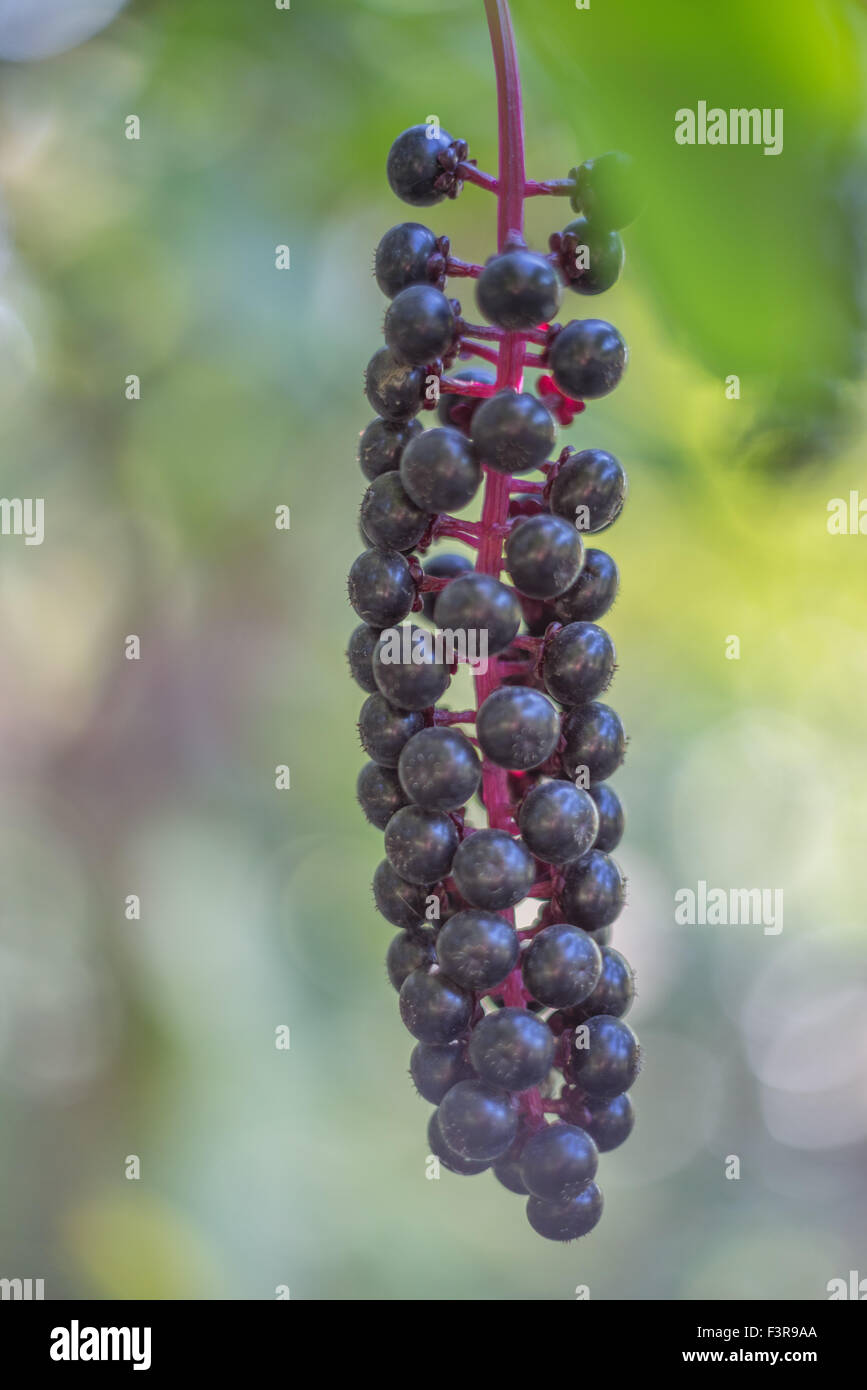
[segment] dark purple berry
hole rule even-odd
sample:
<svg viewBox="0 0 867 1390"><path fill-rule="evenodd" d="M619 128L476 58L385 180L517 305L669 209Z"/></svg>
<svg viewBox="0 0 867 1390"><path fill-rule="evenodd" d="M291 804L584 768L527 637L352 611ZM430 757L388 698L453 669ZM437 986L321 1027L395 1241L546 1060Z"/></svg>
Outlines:
<svg viewBox="0 0 867 1390"><path fill-rule="evenodd" d="M556 426L550 413L537 397L508 388L485 400L477 409L472 420L471 433L476 454L480 460L496 471L505 474L523 474L537 467L548 458L556 439Z"/></svg>
<svg viewBox="0 0 867 1390"><path fill-rule="evenodd" d="M428 889L401 879L387 860L383 860L378 866L373 879L373 890L377 909L389 922L406 930L417 931L425 920Z"/></svg>
<svg viewBox="0 0 867 1390"><path fill-rule="evenodd" d="M392 298L410 285L430 283L429 262L437 250L437 238L430 229L416 222L407 222L395 226L385 233L377 248L375 256L375 275L379 287L386 296Z"/></svg>
<svg viewBox="0 0 867 1390"><path fill-rule="evenodd" d="M608 945L601 948L602 968L598 981L590 994L574 1008L568 1011L568 1021L573 1026L597 1015L607 1015L613 1017L622 1017L629 1011L634 998L634 975L627 961L618 951Z"/></svg>
<svg viewBox="0 0 867 1390"><path fill-rule="evenodd" d="M436 414L443 424L459 429L463 434L469 434L472 421L477 410L483 403L484 398L452 392L441 392ZM494 384L495 378L493 373L483 368L461 369L451 374L456 380Z"/></svg>
<svg viewBox="0 0 867 1390"><path fill-rule="evenodd" d="M515 592L490 575L482 573L472 573L453 581L438 595L434 608L434 619L438 629L455 633L469 644L471 633L476 634L477 644L486 641L488 656L500 652L513 640L521 624L521 609ZM482 654L479 646L475 649Z"/></svg>
<svg viewBox="0 0 867 1390"><path fill-rule="evenodd" d="M437 956L440 966L450 977L463 986L478 992L487 992L506 978L518 962L520 947L516 931L502 916L479 910L464 910L456 913L441 928L437 940Z"/></svg>
<svg viewBox="0 0 867 1390"><path fill-rule="evenodd" d="M413 626L409 630L401 628L384 631L374 651L372 662L374 678L380 691L391 704L406 710L421 710L434 706L450 684L450 672L444 664L436 660L436 648L432 634L425 629Z"/></svg>
<svg viewBox="0 0 867 1390"><path fill-rule="evenodd" d="M563 766L571 777L577 777L579 768L586 768L590 783L603 782L622 764L625 752L626 738L622 722L616 712L607 705L598 701L591 701L571 710L563 720L563 733L565 740L565 748L562 756Z"/></svg>
<svg viewBox="0 0 867 1390"><path fill-rule="evenodd" d="M552 511L574 524L583 532L596 533L609 527L618 517L624 504L627 490L627 479L621 464L613 455L601 449L588 449L571 455L560 467L550 489L550 506Z"/></svg>
<svg viewBox="0 0 867 1390"><path fill-rule="evenodd" d="M398 774L403 791L409 799L425 809L446 812L464 806L477 791L481 778L481 764L473 746L464 734L452 727L429 727L418 732L402 749L398 764Z"/></svg>
<svg viewBox="0 0 867 1390"><path fill-rule="evenodd" d="M466 1060L464 1047L462 1043L436 1044L418 1042L413 1050L410 1060L410 1072L418 1092L429 1103L438 1105L451 1087L461 1080L472 1079L474 1075L472 1068Z"/></svg>
<svg viewBox="0 0 867 1390"><path fill-rule="evenodd" d="M583 1129L571 1124L553 1123L538 1130L527 1142L523 1151L520 1166L522 1178L529 1192L534 1196L548 1202L561 1202L576 1197L585 1185L595 1177L598 1164L598 1152L593 1140Z"/></svg>
<svg viewBox="0 0 867 1390"><path fill-rule="evenodd" d="M555 1044L553 1036L546 1023L525 1009L508 1007L489 1013L475 1025L471 1035L468 1054L470 1062L481 1079L510 1091L522 1091L543 1083L553 1065Z"/></svg>
<svg viewBox="0 0 867 1390"><path fill-rule="evenodd" d="M562 295L562 284L556 270L544 256L524 248L503 252L489 260L477 282L476 295L479 308L488 321L510 331L526 330L551 321L556 315Z"/></svg>
<svg viewBox="0 0 867 1390"><path fill-rule="evenodd" d="M416 595L416 587L406 558L397 550L371 548L360 555L353 564L349 574L349 600L358 615L368 625L382 629L399 622L411 611Z"/></svg>
<svg viewBox="0 0 867 1390"><path fill-rule="evenodd" d="M417 969L407 976L401 988L399 1004L402 1021L410 1033L421 1042L443 1044L455 1041L468 1027L474 1002L471 993L462 989L440 972Z"/></svg>
<svg viewBox="0 0 867 1390"><path fill-rule="evenodd" d="M427 560L423 566L425 574L433 577L453 579L473 571L473 563L467 556L455 553L440 553ZM426 618L433 622L435 600L437 596L436 591L424 591L423 596L423 611Z"/></svg>
<svg viewBox="0 0 867 1390"><path fill-rule="evenodd" d="M350 637L347 649L347 655L352 676L358 685L367 692L374 693L377 689L372 670L372 654L380 635L380 629L362 623L354 629Z"/></svg>
<svg viewBox="0 0 867 1390"><path fill-rule="evenodd" d="M434 936L432 931L417 931L413 932L401 931L390 943L386 957L386 966L389 979L395 990L399 991L408 975L418 969L425 970L435 962Z"/></svg>
<svg viewBox="0 0 867 1390"><path fill-rule="evenodd" d="M614 645L608 633L595 624L580 622L561 627L546 643L542 664L542 676L548 693L563 705L576 705L592 699L604 691L612 678L616 660Z"/></svg>
<svg viewBox="0 0 867 1390"><path fill-rule="evenodd" d="M522 837L531 853L542 862L559 865L583 857L593 846L598 832L598 811L588 792L560 779L540 783L529 791L520 808L518 822Z"/></svg>
<svg viewBox="0 0 867 1390"><path fill-rule="evenodd" d="M551 924L536 934L522 958L522 969L525 986L538 1001L552 1008L563 1008L577 1004L591 993L599 979L602 967L601 953L595 942L580 928L565 924Z"/></svg>
<svg viewBox="0 0 867 1390"><path fill-rule="evenodd" d="M603 1203L603 1194L595 1182L589 1182L576 1196L560 1202L548 1202L531 1195L528 1200L526 1210L529 1223L538 1234L551 1240L568 1241L586 1234L596 1226L602 1215Z"/></svg>
<svg viewBox="0 0 867 1390"><path fill-rule="evenodd" d="M528 1191L523 1181L521 1174L519 1158L512 1158L508 1155L493 1165L493 1172L498 1181L508 1190L519 1195L527 1195Z"/></svg>
<svg viewBox="0 0 867 1390"><path fill-rule="evenodd" d="M598 807L599 819L599 827L594 848L607 854L617 847L623 835L625 820L623 808L617 793L605 782L589 788L589 793Z"/></svg>
<svg viewBox="0 0 867 1390"><path fill-rule="evenodd" d="M615 920L622 909L625 893L624 881L616 862L604 853L594 850L582 859L569 864L565 867L560 900L562 909L567 920L576 926L589 930L607 926Z"/></svg>
<svg viewBox="0 0 867 1390"><path fill-rule="evenodd" d="M422 427L417 418L403 422L393 422L378 416L372 420L360 436L358 458L362 473L371 481L383 474L398 469L403 449L414 436L421 433Z"/></svg>
<svg viewBox="0 0 867 1390"><path fill-rule="evenodd" d="M512 906L525 897L535 878L533 860L523 843L506 832L498 829L483 829L474 832L461 843L454 858L452 872L459 892L470 905L488 910L499 911Z"/></svg>
<svg viewBox="0 0 867 1390"><path fill-rule="evenodd" d="M378 690L363 703L359 719L359 732L363 748L374 762L387 767L396 768L402 748L411 737L424 727L424 717L420 712L401 709L392 706Z"/></svg>
<svg viewBox="0 0 867 1390"><path fill-rule="evenodd" d="M398 198L414 206L430 206L441 201L448 193L448 187L437 187L447 167L440 162L440 155L448 156L457 142L445 131L436 132L433 126L417 125L402 132L393 143L389 152L386 169L389 185Z"/></svg>
<svg viewBox="0 0 867 1390"><path fill-rule="evenodd" d="M445 813L426 810L416 805L407 805L396 812L389 821L385 833L386 856L398 875L410 882L420 884L434 884L448 875L459 841L457 828L453 820Z"/></svg>
<svg viewBox="0 0 867 1390"><path fill-rule="evenodd" d="M595 319L570 321L555 337L549 349L548 359L555 383L564 394L575 400L597 399L609 394L618 385L628 360L626 344L617 330L608 322Z"/></svg>
<svg viewBox="0 0 867 1390"><path fill-rule="evenodd" d="M425 384L425 374L422 367L413 367L398 360L388 348L384 347L377 351L368 364L365 381L366 396L373 409L381 416L393 422L405 422L418 413L423 404Z"/></svg>
<svg viewBox="0 0 867 1390"><path fill-rule="evenodd" d="M601 550L590 548L585 551L584 563L576 583L552 602L552 617L565 624L577 621L598 621L611 607L618 592L619 574L617 566L611 556Z"/></svg>
<svg viewBox="0 0 867 1390"><path fill-rule="evenodd" d="M481 467L466 436L454 428L438 427L423 432L405 449L400 466L400 477L407 494L418 506L429 512L456 512L468 504L476 494L481 480Z"/></svg>
<svg viewBox="0 0 867 1390"><path fill-rule="evenodd" d="M451 303L440 290L430 285L412 285L400 292L392 302L385 316L385 340L396 360L418 368L446 356L453 343L456 330L455 314Z"/></svg>
<svg viewBox="0 0 867 1390"><path fill-rule="evenodd" d="M604 292L613 286L619 278L624 262L623 242L617 231L600 229L587 222L586 218L580 216L564 228L560 255L561 263L569 287L581 294L594 295Z"/></svg>
<svg viewBox="0 0 867 1390"><path fill-rule="evenodd" d="M625 1093L608 1099L588 1100L585 1109L586 1117L586 1129L593 1139L599 1152L609 1152L620 1146L631 1134L634 1124L634 1112L630 1097Z"/></svg>
<svg viewBox="0 0 867 1390"><path fill-rule="evenodd" d="M526 771L544 763L556 749L560 734L560 721L557 711L543 693L523 686L512 686L496 689L483 702L477 714L476 732L483 755L496 765L516 771Z"/></svg>
<svg viewBox="0 0 867 1390"><path fill-rule="evenodd" d="M448 1091L436 1112L441 1134L450 1149L469 1160L490 1162L500 1157L510 1148L518 1130L518 1115L506 1091L480 1080L460 1081Z"/></svg>
<svg viewBox="0 0 867 1390"><path fill-rule="evenodd" d="M570 199L574 210L584 214L596 229L621 228L632 222L640 210L641 196L632 158L620 152L611 152L586 161L571 171L570 176L575 182L575 189Z"/></svg>
<svg viewBox="0 0 867 1390"><path fill-rule="evenodd" d="M394 769L369 761L362 768L358 776L356 789L358 801L367 820L380 829L385 829L392 815L409 801Z"/></svg>
<svg viewBox="0 0 867 1390"><path fill-rule="evenodd" d="M505 548L506 567L515 586L522 594L539 599L551 599L564 592L576 582L583 563L584 553L582 540L576 528L561 517L549 514L541 514L520 521L510 532Z"/></svg>
<svg viewBox="0 0 867 1390"><path fill-rule="evenodd" d="M432 515L422 510L406 493L399 473L392 471L383 474L372 482L364 494L361 506L361 524L374 546L406 552L417 545L433 520Z"/></svg>
<svg viewBox="0 0 867 1390"><path fill-rule="evenodd" d="M610 1098L628 1090L637 1078L640 1067L640 1051L637 1037L627 1023L619 1018L602 1015L592 1017L578 1028L567 1066L569 1077L591 1098Z"/></svg>

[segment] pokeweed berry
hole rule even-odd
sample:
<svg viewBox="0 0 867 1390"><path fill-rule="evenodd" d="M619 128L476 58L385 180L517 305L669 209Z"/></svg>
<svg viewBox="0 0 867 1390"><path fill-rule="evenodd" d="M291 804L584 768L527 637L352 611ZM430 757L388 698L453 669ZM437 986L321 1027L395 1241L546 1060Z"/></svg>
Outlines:
<svg viewBox="0 0 867 1390"><path fill-rule="evenodd" d="M365 393L375 414L360 434L357 460L367 484L358 521L365 549L349 571L349 597L358 621L346 648L350 673L365 695L357 727L368 761L356 780L361 811L384 835L385 855L373 874L376 910L398 932L386 949L386 971L414 1043L409 1068L418 1095L435 1108L427 1127L428 1160L461 1177L491 1171L502 1187L525 1198L528 1223L543 1238L566 1242L591 1232L603 1210L596 1161L627 1138L634 1119L628 1091L639 1071L639 1043L624 1017L633 1002L633 972L609 939L624 899L624 879L610 853L622 839L624 819L618 795L605 781L622 762L626 738L618 714L599 699L616 670L612 639L598 624L616 598L620 574L612 556L583 542L616 521L624 504L627 477L616 457L599 448L557 450L557 427L570 425L582 402L606 395L618 384L628 356L618 329L596 318L554 324L566 285L579 294L598 295L617 280L625 260L619 231L636 209L629 163L616 154L585 161L567 179L538 184L525 177L520 86L507 0L486 0L497 70L501 145L498 177L479 171L466 146L431 118L400 133L387 156L387 177L394 194L413 207L427 207L456 196L467 183L497 194L499 237L484 266L455 258L449 240L417 221L397 222L375 248L374 273L386 301L383 345L366 366ZM549 238L550 255L526 245L525 199L539 194L568 195L578 216ZM475 690L471 709L440 705L460 664L470 665ZM455 279L474 280L481 323L469 322L451 289ZM533 924L519 931L514 909L529 896L541 902ZM461 516L483 487L479 520ZM431 429L417 418L422 410L437 412Z"/></svg>

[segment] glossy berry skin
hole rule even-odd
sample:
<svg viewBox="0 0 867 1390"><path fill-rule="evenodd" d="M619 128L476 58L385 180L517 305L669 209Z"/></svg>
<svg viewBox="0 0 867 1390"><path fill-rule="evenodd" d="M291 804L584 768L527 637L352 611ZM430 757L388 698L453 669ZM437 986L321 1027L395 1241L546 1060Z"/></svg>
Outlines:
<svg viewBox="0 0 867 1390"><path fill-rule="evenodd" d="M403 710L393 707L378 690L363 703L359 719L359 733L363 747L372 761L385 767L396 768L403 747L409 739L424 727L424 717L420 712Z"/></svg>
<svg viewBox="0 0 867 1390"><path fill-rule="evenodd" d="M417 711L433 706L449 686L451 677L448 668L435 660L436 652L431 633L413 625L406 654L409 659L404 659L404 639L383 634L374 650L372 661L373 675L379 690L390 703L401 709Z"/></svg>
<svg viewBox="0 0 867 1390"><path fill-rule="evenodd" d="M434 605L434 618L438 629L462 633L486 633L488 656L498 653L508 646L517 633L521 623L521 608L515 592L491 576L483 573L473 573L457 579L440 592Z"/></svg>
<svg viewBox="0 0 867 1390"><path fill-rule="evenodd" d="M435 961L434 936L431 931L419 931L413 932L401 931L390 943L386 957L386 966L389 979L394 989L399 992L406 978L416 969L427 970Z"/></svg>
<svg viewBox="0 0 867 1390"><path fill-rule="evenodd" d="M563 911L568 921L589 931L610 925L617 917L622 909L625 895L625 884L619 868L612 858L594 849L584 858L566 866L560 900Z"/></svg>
<svg viewBox="0 0 867 1390"><path fill-rule="evenodd" d="M511 1146L518 1130L518 1115L506 1091L480 1080L460 1081L448 1091L436 1112L440 1131L448 1147L462 1157L475 1162L491 1162L502 1156Z"/></svg>
<svg viewBox="0 0 867 1390"><path fill-rule="evenodd" d="M579 858L589 852L596 840L599 822L596 806L588 792L561 779L541 783L529 791L521 804L518 821L522 837L533 855L546 863L560 865Z"/></svg>
<svg viewBox="0 0 867 1390"><path fill-rule="evenodd" d="M445 552L434 556L423 564L425 574L435 577L452 579L473 571L473 563L467 556L454 553ZM437 596L436 591L425 591L422 596L423 600L423 611L426 618L433 622L435 600Z"/></svg>
<svg viewBox="0 0 867 1390"><path fill-rule="evenodd" d="M449 134L442 130L433 138L428 138L430 129L427 125L416 125L402 132L392 144L387 160L386 171L389 184L393 192L403 201L417 207L430 206L439 202L446 196L447 190L435 186L445 170L438 157L447 154L455 143Z"/></svg>
<svg viewBox="0 0 867 1390"><path fill-rule="evenodd" d="M476 284L476 297L479 308L488 321L510 331L531 329L554 318L560 305L562 285L557 272L546 258L535 252L522 248L503 252L489 260Z"/></svg>
<svg viewBox="0 0 867 1390"><path fill-rule="evenodd" d="M442 926L437 939L437 957L442 970L460 985L477 992L486 992L506 978L518 962L520 951L519 939L515 930L503 917L489 912L471 909L457 912Z"/></svg>
<svg viewBox="0 0 867 1390"><path fill-rule="evenodd" d="M577 1004L588 996L596 986L602 970L602 960L599 947L582 929L566 924L553 924L542 929L534 938L522 958L522 970L525 987L541 1003L557 1009Z"/></svg>
<svg viewBox="0 0 867 1390"><path fill-rule="evenodd" d="M574 778L579 767L587 768L591 784L604 781L622 764L625 753L626 737L622 722L616 712L609 706L599 701L591 701L570 711L563 720L565 747L562 758L564 769Z"/></svg>
<svg viewBox="0 0 867 1390"><path fill-rule="evenodd" d="M585 1109L587 1131L593 1139L599 1152L609 1152L620 1146L630 1135L634 1126L634 1112L630 1097L626 1093L607 1099L600 1099L587 1102Z"/></svg>
<svg viewBox="0 0 867 1390"><path fill-rule="evenodd" d="M535 875L533 860L523 843L502 830L484 829L475 832L462 841L454 857L452 872L459 892L471 906L493 911L499 911L513 906L523 898L533 883Z"/></svg>
<svg viewBox="0 0 867 1390"><path fill-rule="evenodd" d="M521 1175L520 1160L516 1158L512 1158L508 1155L493 1165L493 1173L502 1186L508 1190L518 1195L528 1195L528 1191Z"/></svg>
<svg viewBox="0 0 867 1390"><path fill-rule="evenodd" d="M456 331L455 313L451 303L440 290L430 285L412 285L400 292L392 302L385 316L385 340L396 360L418 368L446 356L453 343Z"/></svg>
<svg viewBox="0 0 867 1390"><path fill-rule="evenodd" d="M556 426L550 413L538 398L528 393L506 388L479 405L472 419L471 432L475 451L480 460L496 471L505 474L523 474L537 467L548 458L556 439Z"/></svg>
<svg viewBox="0 0 867 1390"><path fill-rule="evenodd" d="M566 1011L568 1023L573 1026L599 1014L620 1018L627 1013L633 1002L635 990L633 973L627 961L618 951L608 945L601 948L602 970L594 990L575 1008Z"/></svg>
<svg viewBox="0 0 867 1390"><path fill-rule="evenodd" d="M430 260L437 250L437 238L430 229L416 222L407 222L395 226L385 233L380 241L375 254L374 271L378 286L387 297L393 298L409 285L430 283L432 278L428 269Z"/></svg>
<svg viewBox="0 0 867 1390"><path fill-rule="evenodd" d="M428 891L427 887L413 884L401 879L387 860L383 860L378 866L373 879L374 898L378 910L391 924L416 933L425 919Z"/></svg>
<svg viewBox="0 0 867 1390"><path fill-rule="evenodd" d="M587 449L572 455L560 466L550 490L550 506L552 511L586 532L595 533L606 529L617 519L623 507L627 490L627 480L622 465L613 455L601 449ZM579 513L579 507L587 510Z"/></svg>
<svg viewBox="0 0 867 1390"><path fill-rule="evenodd" d="M627 1023L619 1018L602 1015L590 1018L580 1029L586 1029L586 1046L572 1047L567 1065L569 1077L591 1098L607 1099L627 1091L637 1078L640 1066L640 1051L637 1037Z"/></svg>
<svg viewBox="0 0 867 1390"><path fill-rule="evenodd" d="M601 1218L603 1207L603 1194L594 1182L589 1182L577 1195L562 1202L548 1202L531 1195L528 1200L526 1210L529 1223L538 1234L551 1240L568 1241L584 1235L594 1228Z"/></svg>
<svg viewBox="0 0 867 1390"><path fill-rule="evenodd" d="M473 746L464 734L452 727L430 727L417 732L402 749L398 764L398 775L402 789L408 798L423 808L442 812L454 810L465 805L476 792L481 780L481 764Z"/></svg>
<svg viewBox="0 0 867 1390"><path fill-rule="evenodd" d="M481 1079L506 1090L517 1092L539 1085L546 1079L553 1063L555 1046L554 1039L546 1023L523 1008L504 1008L488 1014L476 1024L471 1035L468 1053L470 1062Z"/></svg>
<svg viewBox="0 0 867 1390"><path fill-rule="evenodd" d="M598 1153L595 1143L584 1130L572 1124L556 1123L544 1127L531 1136L524 1148L520 1165L521 1175L528 1190L532 1195L545 1201L559 1202L576 1197L586 1183L595 1177L598 1164Z"/></svg>
<svg viewBox="0 0 867 1390"><path fill-rule="evenodd" d="M581 213L598 229L623 228L633 221L639 212L640 198L633 161L629 156L619 152L611 152L589 160L571 171L570 177L575 180L575 190L570 199L574 210Z"/></svg>
<svg viewBox="0 0 867 1390"><path fill-rule="evenodd" d="M374 546L406 552L416 546L433 520L432 515L421 509L405 492L399 473L392 471L383 474L372 482L362 498L360 519L364 531Z"/></svg>
<svg viewBox="0 0 867 1390"><path fill-rule="evenodd" d="M392 815L408 802L408 798L400 784L395 770L369 761L361 770L358 776L356 789L358 801L367 820L379 829L385 829Z"/></svg>
<svg viewBox="0 0 867 1390"><path fill-rule="evenodd" d="M581 216L568 224L563 232L571 271L566 282L574 291L586 295L594 295L605 292L613 286L619 278L624 262L624 252L623 243L617 231L596 228ZM575 265L578 258L589 262L586 266ZM576 259L575 250L579 253Z"/></svg>
<svg viewBox="0 0 867 1390"><path fill-rule="evenodd" d="M599 399L607 395L617 387L627 364L628 356L626 345L616 328L606 321L593 319L571 321L557 334L549 349L548 360L555 383L564 394L575 400Z"/></svg>
<svg viewBox="0 0 867 1390"><path fill-rule="evenodd" d="M472 421L477 409L484 403L482 397L467 395L451 392L442 392L437 407L437 414L442 424L459 429L463 434L469 434ZM460 369L452 374L456 380L494 384L495 380L494 373L483 368Z"/></svg>
<svg viewBox="0 0 867 1390"><path fill-rule="evenodd" d="M365 392L369 403L379 416L396 423L406 423L420 411L424 399L425 373L422 367L413 367L397 359L388 348L384 347L378 350L369 361L365 376Z"/></svg>
<svg viewBox="0 0 867 1390"><path fill-rule="evenodd" d="M608 854L620 843L625 826L625 817L622 805L615 791L606 782L590 787L589 793L596 804L599 815L599 827L594 848Z"/></svg>
<svg viewBox="0 0 867 1390"><path fill-rule="evenodd" d="M606 689L613 675L616 659L614 646L609 634L595 624L580 622L567 625L556 632L546 644L542 664L542 676L548 693L561 704L576 705L592 699ZM376 660L374 656L374 670L376 673Z"/></svg>
<svg viewBox="0 0 867 1390"><path fill-rule="evenodd" d="M374 693L377 689L372 670L372 654L380 635L380 629L362 623L353 630L347 648L347 656L352 677L363 690L369 693Z"/></svg>
<svg viewBox="0 0 867 1390"><path fill-rule="evenodd" d="M505 686L494 691L484 700L477 714L476 733L483 755L498 766L517 771L525 771L541 765L554 753L560 737L560 722L556 709L543 693L523 686Z"/></svg>
<svg viewBox="0 0 867 1390"><path fill-rule="evenodd" d="M610 555L598 549L588 548L585 552L584 563L576 583L553 601L553 616L566 625L575 621L598 621L611 607L617 595L619 584L619 572L616 564Z"/></svg>
<svg viewBox="0 0 867 1390"><path fill-rule="evenodd" d="M448 875L459 841L457 826L446 813L426 810L416 805L407 805L396 812L389 821L385 833L386 856L400 877L417 884L434 884Z"/></svg>
<svg viewBox="0 0 867 1390"><path fill-rule="evenodd" d="M474 1078L473 1070L466 1060L464 1047L461 1043L433 1044L418 1042L413 1050L410 1060L410 1072L418 1093L431 1104L438 1105L449 1089L459 1081Z"/></svg>
<svg viewBox="0 0 867 1390"><path fill-rule="evenodd" d="M371 481L383 474L398 469L403 450L410 439L422 432L422 426L416 418L403 422L393 422L377 416L368 425L360 436L358 452L358 462L365 477Z"/></svg>
<svg viewBox="0 0 867 1390"><path fill-rule="evenodd" d="M561 517L550 514L541 514L520 521L510 532L505 548L506 568L515 586L522 594L539 599L552 599L572 586L579 576L584 558L583 544L579 533L574 526Z"/></svg>
<svg viewBox="0 0 867 1390"><path fill-rule="evenodd" d="M382 629L399 622L410 612L416 596L416 587L406 558L398 550L371 548L360 555L352 565L348 581L350 603L359 617L368 625Z"/></svg>
<svg viewBox="0 0 867 1390"><path fill-rule="evenodd" d="M406 492L416 505L428 512L455 512L467 505L476 494L481 480L481 467L466 436L454 428L438 427L422 432L404 451L400 466L401 481Z"/></svg>
<svg viewBox="0 0 867 1390"><path fill-rule="evenodd" d="M472 995L459 987L441 973L432 973L423 969L417 969L407 976L401 988L399 1004L402 1021L410 1033L420 1042L444 1044L457 1040L468 1026L472 1012L473 1002Z"/></svg>
<svg viewBox="0 0 867 1390"><path fill-rule="evenodd" d="M431 1115L428 1125L427 1135L430 1152L438 1158L441 1165L448 1171L461 1176L472 1176L490 1170L491 1164L487 1161L476 1162L463 1158L457 1154L446 1144L441 1132L436 1111Z"/></svg>

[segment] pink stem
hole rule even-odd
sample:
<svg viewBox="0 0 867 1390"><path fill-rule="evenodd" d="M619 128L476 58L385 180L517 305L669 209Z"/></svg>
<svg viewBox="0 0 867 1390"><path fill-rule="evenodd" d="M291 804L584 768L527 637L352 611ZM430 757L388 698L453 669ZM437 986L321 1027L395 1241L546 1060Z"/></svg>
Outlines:
<svg viewBox="0 0 867 1390"><path fill-rule="evenodd" d="M461 357L468 356L476 356L497 366L499 362L499 353L497 349L484 346L484 345L462 338L461 341Z"/></svg>
<svg viewBox="0 0 867 1390"><path fill-rule="evenodd" d="M467 182L474 184L488 191L495 193L499 191L498 181L495 177L480 170L473 164L465 163L459 163L457 167L457 176Z"/></svg>
<svg viewBox="0 0 867 1390"><path fill-rule="evenodd" d="M535 181L530 180L526 181L524 191L525 197L545 195L568 196L575 190L575 182L570 179L565 180Z"/></svg>
<svg viewBox="0 0 867 1390"><path fill-rule="evenodd" d="M478 278L481 274L484 267L473 263L468 263L454 257L449 256L446 260L445 270L447 275L452 276L460 276L474 278Z"/></svg>
<svg viewBox="0 0 867 1390"><path fill-rule="evenodd" d="M441 376L439 382L440 391L474 397L485 398L494 394L497 388L489 383L476 382L445 376Z"/></svg>

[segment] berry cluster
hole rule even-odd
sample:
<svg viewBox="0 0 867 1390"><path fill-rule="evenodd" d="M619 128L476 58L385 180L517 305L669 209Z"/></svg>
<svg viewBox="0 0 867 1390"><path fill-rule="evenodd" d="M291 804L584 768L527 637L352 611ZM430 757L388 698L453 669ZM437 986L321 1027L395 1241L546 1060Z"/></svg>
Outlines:
<svg viewBox="0 0 867 1390"><path fill-rule="evenodd" d="M405 1025L416 1040L409 1067L418 1092L434 1109L427 1144L447 1170L467 1175L490 1169L505 1187L527 1197L527 1219L541 1236L565 1241L589 1232L601 1216L602 1194L595 1182L598 1154L622 1144L634 1123L628 1091L639 1070L639 1043L623 1017L633 1001L633 972L608 941L624 898L624 881L612 854L623 832L623 808L607 780L624 759L625 734L617 713L601 700L615 669L614 643L598 623L617 596L618 568L606 551L585 547L583 537L609 528L623 506L627 481L618 459L598 448L556 450L557 427L616 386L626 365L627 349L617 329L599 318L555 324L564 289L595 296L616 281L624 259L619 228L632 217L628 161L616 154L585 162L561 183L531 184L524 176L522 118L511 25L505 0L486 0L497 68L500 105L500 178L479 172L464 142L425 125L400 134L387 157L392 190L412 206L429 207L471 182L497 192L499 213L498 251L483 268L454 259L447 239L414 221L391 228L376 250L376 279L388 300L384 346L368 363L365 394L377 414L361 435L358 461L369 484L360 509L366 548L349 573L349 598L360 620L347 650L352 674L367 695L358 727L369 761L358 776L358 798L367 819L384 831L385 855L372 881L377 909L399 932L387 951L387 967ZM485 639L488 661L477 668L475 710L451 711L440 706L456 668L431 639ZM568 195L579 217L550 239L548 255L528 249L522 236L524 199L537 194ZM473 279L483 324L471 324L444 288L453 275ZM448 536L462 541L477 558L437 551L422 564L417 556ZM542 902L534 923L519 931L514 908L527 897ZM484 481L482 515L476 523L452 515L472 501ZM475 356L496 368L452 371L457 362ZM525 368L543 370L535 393L522 389ZM439 423L423 430L417 415L435 408ZM434 623L396 629L414 612ZM470 824L473 802L484 808L486 824Z"/></svg>

